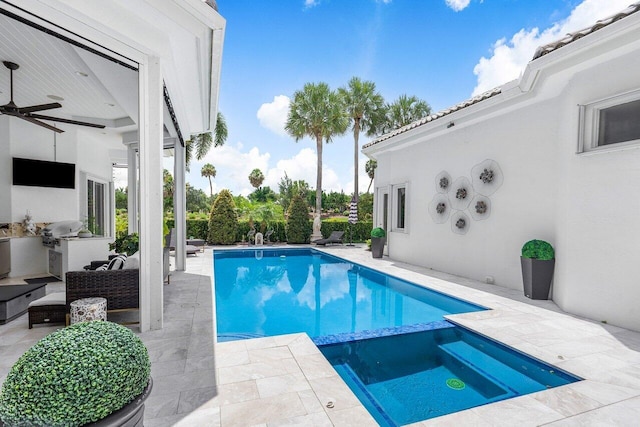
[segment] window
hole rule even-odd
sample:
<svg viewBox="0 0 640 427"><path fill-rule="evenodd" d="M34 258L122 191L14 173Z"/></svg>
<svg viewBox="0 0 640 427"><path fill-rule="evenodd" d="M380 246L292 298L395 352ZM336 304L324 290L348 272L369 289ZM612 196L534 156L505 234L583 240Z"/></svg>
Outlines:
<svg viewBox="0 0 640 427"><path fill-rule="evenodd" d="M87 225L90 231L95 235L104 235L106 222L105 220L106 184L89 179L87 181Z"/></svg>
<svg viewBox="0 0 640 427"><path fill-rule="evenodd" d="M86 227L95 235L100 236L112 236L114 231L115 211L113 208L114 204L114 193L113 184L107 180L91 175L84 171L80 171L79 176L79 184L80 188L79 195L80 202L79 219L85 222Z"/></svg>
<svg viewBox="0 0 640 427"><path fill-rule="evenodd" d="M375 226L383 228L386 232L390 232L390 188L387 186L376 188L376 221Z"/></svg>
<svg viewBox="0 0 640 427"><path fill-rule="evenodd" d="M406 192L406 188L402 187L397 189L397 207L396 205L397 213L397 218L396 228L405 229L405 214Z"/></svg>
<svg viewBox="0 0 640 427"><path fill-rule="evenodd" d="M580 106L580 131L578 152L601 151L606 151L625 148L640 145L640 90L630 93L617 96L589 104Z"/></svg>
<svg viewBox="0 0 640 427"><path fill-rule="evenodd" d="M394 185L392 189L393 207L392 216L392 231L403 232L407 232L407 183L404 184Z"/></svg>

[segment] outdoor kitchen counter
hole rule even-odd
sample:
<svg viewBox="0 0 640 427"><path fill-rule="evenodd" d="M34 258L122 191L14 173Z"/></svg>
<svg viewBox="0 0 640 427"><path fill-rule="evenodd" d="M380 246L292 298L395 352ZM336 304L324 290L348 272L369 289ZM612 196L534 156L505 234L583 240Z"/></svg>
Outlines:
<svg viewBox="0 0 640 427"><path fill-rule="evenodd" d="M73 237L71 238L59 238L58 244L53 248L49 248L48 255L49 273L63 280L67 271L82 271L84 266L95 260L107 260L109 252L109 244L115 240L111 237L99 237L81 238Z"/></svg>

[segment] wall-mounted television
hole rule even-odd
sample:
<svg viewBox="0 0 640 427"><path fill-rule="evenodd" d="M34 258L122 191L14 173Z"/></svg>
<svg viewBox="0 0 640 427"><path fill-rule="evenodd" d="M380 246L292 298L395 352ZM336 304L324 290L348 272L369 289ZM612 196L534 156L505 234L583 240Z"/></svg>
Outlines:
<svg viewBox="0 0 640 427"><path fill-rule="evenodd" d="M13 157L13 185L32 186L75 189L75 164L21 158Z"/></svg>

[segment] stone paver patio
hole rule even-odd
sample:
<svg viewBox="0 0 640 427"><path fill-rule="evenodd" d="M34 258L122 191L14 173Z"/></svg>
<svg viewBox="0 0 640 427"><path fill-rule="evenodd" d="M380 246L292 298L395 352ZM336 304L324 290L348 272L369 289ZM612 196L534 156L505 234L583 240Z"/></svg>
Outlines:
<svg viewBox="0 0 640 427"><path fill-rule="evenodd" d="M372 418L305 334L297 334L216 344L214 349L214 329L212 279L212 252L211 248L188 259L186 272L173 272L170 284L164 284L165 324L162 330L138 334L147 346L152 361L153 391L146 404L145 426L182 426L319 425L353 426L376 425ZM576 317L562 312L550 301L532 301L522 296L522 292L503 288L385 259L375 259L360 247L334 246L323 250L384 272L488 307L493 310L449 316L450 320L586 379L580 382L464 411L415 424L427 426L598 425L635 426L640 418L640 333ZM53 326L38 326L29 331L26 315L0 327L0 382L4 380L9 369L21 354L39 339L57 328ZM63 289L63 283L47 284L47 293Z"/></svg>

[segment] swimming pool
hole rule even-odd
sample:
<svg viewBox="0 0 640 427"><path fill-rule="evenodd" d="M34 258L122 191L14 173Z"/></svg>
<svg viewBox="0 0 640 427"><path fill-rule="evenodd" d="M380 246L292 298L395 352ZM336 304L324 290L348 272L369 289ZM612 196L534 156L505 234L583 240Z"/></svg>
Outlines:
<svg viewBox="0 0 640 427"><path fill-rule="evenodd" d="M305 332L319 343L341 342L369 336L375 331L375 337L384 334L391 335L402 331L431 329L443 320L443 315L483 310L487 309L443 294L312 249L266 249L262 250L230 250L214 252L214 268L218 341Z"/></svg>
<svg viewBox="0 0 640 427"><path fill-rule="evenodd" d="M214 251L214 271L216 318L218 342L302 332L306 332L378 423L384 426L396 426L419 421L572 382L580 379L494 341L457 326L444 319L444 315L486 310L486 308L312 249L227 250Z"/></svg>

